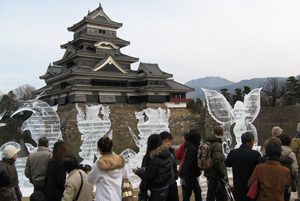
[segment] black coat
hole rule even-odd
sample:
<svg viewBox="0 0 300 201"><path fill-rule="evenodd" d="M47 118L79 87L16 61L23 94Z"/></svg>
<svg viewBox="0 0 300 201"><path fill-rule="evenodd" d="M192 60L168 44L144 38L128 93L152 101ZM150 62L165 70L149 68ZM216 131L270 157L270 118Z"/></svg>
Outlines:
<svg viewBox="0 0 300 201"><path fill-rule="evenodd" d="M186 141L184 144L184 146L186 149L185 155L184 157L184 161L182 169L182 173L184 178L192 178L199 177L201 173L201 171L199 167L198 166L197 156L198 154L199 143L190 141Z"/></svg>
<svg viewBox="0 0 300 201"><path fill-rule="evenodd" d="M11 178L9 173L6 167L1 163L0 164L0 188L4 187L9 185L11 181ZM2 199L2 195L0 193L0 201L4 200Z"/></svg>
<svg viewBox="0 0 300 201"><path fill-rule="evenodd" d="M225 161L225 165L228 167L232 167L233 177L233 182L235 191L234 192L235 199L236 201L245 200L249 200L249 199L246 195L249 190L247 183L252 174L252 173L255 168L258 163L259 165L259 159L261 156L259 152L251 149L251 147L247 145L243 144L237 149L231 150L228 155Z"/></svg>
<svg viewBox="0 0 300 201"><path fill-rule="evenodd" d="M45 191L45 197L47 201L61 201L61 200L63 196L64 188L66 177L66 172L62 165L61 159L57 161L50 161L48 166L47 173Z"/></svg>
<svg viewBox="0 0 300 201"><path fill-rule="evenodd" d="M168 148L163 145L150 152L150 158L146 167L146 181L147 189L157 189L163 187L167 185L171 177L171 173L172 167L171 169L172 163L171 154Z"/></svg>

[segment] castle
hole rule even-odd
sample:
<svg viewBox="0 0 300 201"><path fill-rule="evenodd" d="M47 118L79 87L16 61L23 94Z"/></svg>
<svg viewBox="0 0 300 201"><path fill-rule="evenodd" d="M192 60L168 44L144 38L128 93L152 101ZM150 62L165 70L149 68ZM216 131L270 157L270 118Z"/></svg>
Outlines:
<svg viewBox="0 0 300 201"><path fill-rule="evenodd" d="M36 95L45 92L45 95L41 99L52 106L57 104L62 105L70 103L128 103L137 104L145 102L148 103L164 103L168 107L186 107L186 102L190 100L186 98L186 93L195 90L173 80L172 75L161 70L158 64L140 62L138 70L131 70L131 64L140 60L138 58L126 55L121 52L121 48L128 46L130 42L117 37L117 29L122 27L122 23L115 22L106 15L100 3L98 8L91 12L79 22L68 28L68 31L74 32L73 40L60 46L66 51L61 59L50 64L45 74L39 77L45 80L47 85L35 91Z"/></svg>

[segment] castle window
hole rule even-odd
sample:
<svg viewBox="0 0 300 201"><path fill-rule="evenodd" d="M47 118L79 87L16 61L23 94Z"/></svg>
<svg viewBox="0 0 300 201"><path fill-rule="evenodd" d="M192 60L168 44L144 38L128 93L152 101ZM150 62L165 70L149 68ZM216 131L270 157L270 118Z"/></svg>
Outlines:
<svg viewBox="0 0 300 201"><path fill-rule="evenodd" d="M107 32L105 30L99 29L99 31L98 29L99 33L105 34Z"/></svg>

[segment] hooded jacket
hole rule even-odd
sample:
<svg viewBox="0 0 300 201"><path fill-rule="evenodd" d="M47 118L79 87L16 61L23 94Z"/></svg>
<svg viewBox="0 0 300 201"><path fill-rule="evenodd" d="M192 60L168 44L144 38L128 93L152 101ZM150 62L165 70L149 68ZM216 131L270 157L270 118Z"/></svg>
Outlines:
<svg viewBox="0 0 300 201"><path fill-rule="evenodd" d="M146 168L146 181L147 189L158 189L162 187L166 186L171 178L171 170L172 170L171 166L173 165L171 157L171 153L167 147L167 146L163 144L163 145L150 152L150 159Z"/></svg>
<svg viewBox="0 0 300 201"><path fill-rule="evenodd" d="M0 164L0 186L1 188L9 185L11 180L11 178L9 173L6 167L1 163ZM3 198L2 200L2 196L0 193L0 201L4 200Z"/></svg>
<svg viewBox="0 0 300 201"><path fill-rule="evenodd" d="M122 194L121 190L122 180L124 178L129 178L126 167L124 157L114 154L102 155L93 165L91 171L88 175L87 180L91 183L96 184L96 193L95 200L98 201L116 200L121 200Z"/></svg>
<svg viewBox="0 0 300 201"><path fill-rule="evenodd" d="M204 176L212 178L220 178L227 179L227 172L224 161L225 161L225 155L223 154L222 145L223 137L215 134L209 134L206 139L207 142L211 142L212 143L211 148L211 155L213 163L213 169L206 171L205 170Z"/></svg>

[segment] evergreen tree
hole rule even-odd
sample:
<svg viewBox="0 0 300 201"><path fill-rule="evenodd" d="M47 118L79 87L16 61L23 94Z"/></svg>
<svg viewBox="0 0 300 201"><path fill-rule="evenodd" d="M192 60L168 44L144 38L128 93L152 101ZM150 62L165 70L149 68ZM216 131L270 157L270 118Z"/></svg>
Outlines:
<svg viewBox="0 0 300 201"><path fill-rule="evenodd" d="M235 89L235 94L232 95L233 100L233 104L237 103L235 102L238 101L242 101L243 103L243 96L242 89L238 88Z"/></svg>
<svg viewBox="0 0 300 201"><path fill-rule="evenodd" d="M285 85L286 87L286 91L287 91L284 97L284 104L287 105L295 105L299 102L300 88L300 82L298 78L297 80L294 76L290 76L286 81Z"/></svg>

